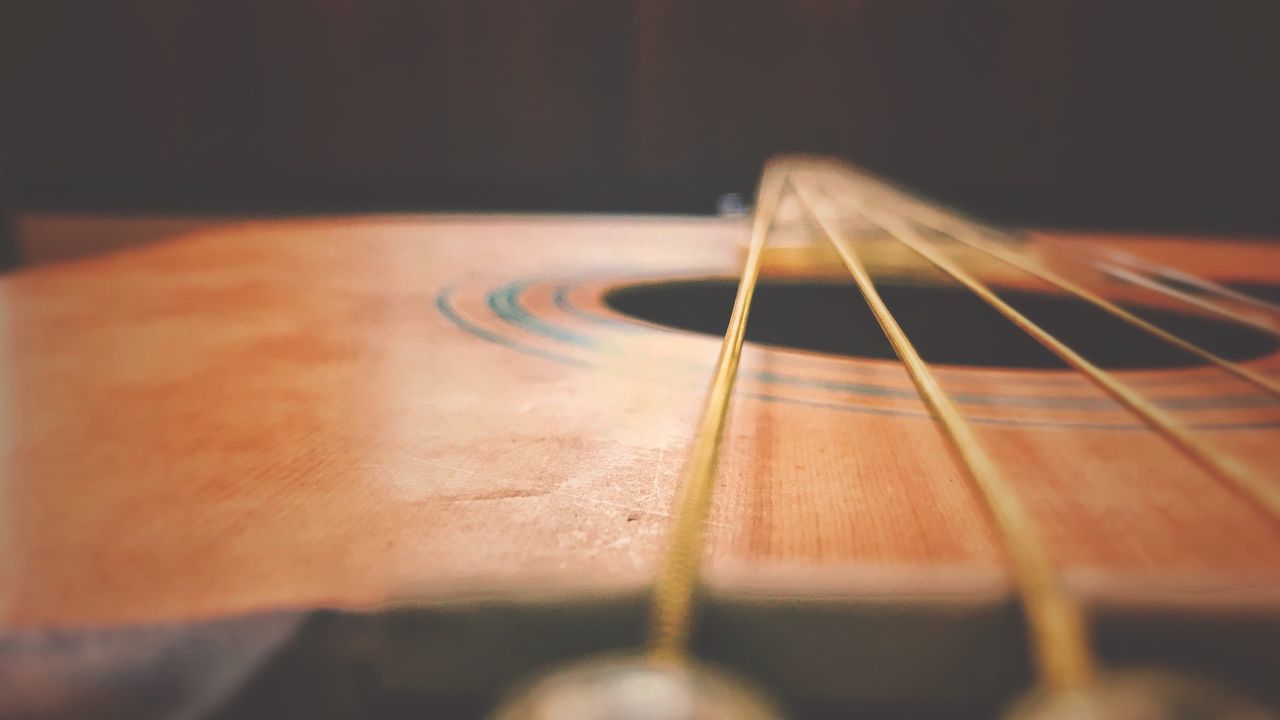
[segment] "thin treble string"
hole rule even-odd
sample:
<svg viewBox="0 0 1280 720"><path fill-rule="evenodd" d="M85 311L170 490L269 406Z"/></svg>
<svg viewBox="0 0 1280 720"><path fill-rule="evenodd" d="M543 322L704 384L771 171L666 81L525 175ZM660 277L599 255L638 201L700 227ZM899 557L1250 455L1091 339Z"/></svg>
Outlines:
<svg viewBox="0 0 1280 720"><path fill-rule="evenodd" d="M1212 294L1271 313L1280 314L1280 305L1261 299L1214 281L1180 270L1162 265L1124 252L1109 250L1104 253L1094 250L1094 254L1105 258L1111 262L1130 266L1146 273L1164 279L1158 282L1172 281L1198 288L1207 293Z"/></svg>
<svg viewBox="0 0 1280 720"><path fill-rule="evenodd" d="M1199 465L1220 480L1226 481L1276 519L1280 521L1280 486L1263 477L1237 458L1215 447L1116 377L1092 363L1004 301L989 287L947 257L898 215L868 208L855 196L843 195L847 202L851 202L866 219L955 279L1070 366L1084 374L1094 383L1143 420Z"/></svg>
<svg viewBox="0 0 1280 720"><path fill-rule="evenodd" d="M1237 313L1230 309L1216 303L1167 285L1135 271L1103 261L1089 264L1092 268L1121 281L1161 294L1171 297L1211 313L1239 323L1246 324L1274 335L1280 335L1280 328L1266 321Z"/></svg>
<svg viewBox="0 0 1280 720"><path fill-rule="evenodd" d="M1224 358L1161 328L1019 253L1013 252L998 244L987 240L984 234L1005 235L993 229L981 232L974 230L975 224L918 201L904 197L902 193L882 183L870 180L840 165L839 173L856 186L871 186L879 190L878 195L889 195L884 204L907 209L899 211L922 225L947 235L955 240L1006 263L1061 289L1150 334L1276 396L1280 396L1280 382Z"/></svg>
<svg viewBox="0 0 1280 720"><path fill-rule="evenodd" d="M745 334L747 319L760 269L762 253L786 179L785 165L774 162L765 167L757 193L748 251L728 327L722 343L712 381L693 445L665 556L656 580L651 604L648 649L650 656L665 661L682 662L687 658L696 589L700 572L705 521L709 512L720 448Z"/></svg>
<svg viewBox="0 0 1280 720"><path fill-rule="evenodd" d="M1089 645L1081 608L1064 587L1054 567L1036 525L1006 479L956 405L900 327L877 290L855 248L840 226L818 210L818 201L808 183L793 174L791 183L805 210L838 252L927 406L939 422L943 434L961 460L961 464L989 510L1012 568L1025 612L1042 682L1055 691L1081 690L1091 682L1094 672L1094 660Z"/></svg>

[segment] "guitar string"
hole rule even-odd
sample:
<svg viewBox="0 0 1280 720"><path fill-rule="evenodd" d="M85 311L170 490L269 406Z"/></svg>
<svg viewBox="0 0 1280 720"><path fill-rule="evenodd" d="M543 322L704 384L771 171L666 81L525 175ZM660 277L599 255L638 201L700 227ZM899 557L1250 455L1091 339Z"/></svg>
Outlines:
<svg viewBox="0 0 1280 720"><path fill-rule="evenodd" d="M911 217L920 224L947 235L953 239L1049 283L1158 338L1280 398L1280 382L1270 378L1218 355L1159 327L1042 265L986 240L982 234L1009 237L1005 233L992 229L985 229L980 232L972 228L983 227L958 215L907 197L900 191L882 182L868 178L853 171L843 164L833 165L840 174L859 186L880 188L880 195L889 195L886 204L900 208L899 213Z"/></svg>
<svg viewBox="0 0 1280 720"><path fill-rule="evenodd" d="M1095 249L1092 254L1113 263L1127 266L1163 280L1157 281L1169 288L1168 282L1174 282L1195 287L1207 293L1215 295L1271 313L1280 314L1280 305L1268 301L1208 279L1137 257L1125 252L1114 250L1099 251Z"/></svg>
<svg viewBox="0 0 1280 720"><path fill-rule="evenodd" d="M1155 405L1113 374L1098 367L1004 301L988 286L955 263L896 214L879 212L859 201L856 193L841 193L842 199L853 204L863 217L952 277L1070 366L1077 370L1162 435L1178 449L1219 480L1225 481L1275 519L1280 519L1280 486L1263 477L1239 459L1206 441L1164 410Z"/></svg>
<svg viewBox="0 0 1280 720"><path fill-rule="evenodd" d="M803 208L822 228L848 266L923 397L941 421L946 434L985 498L1004 536L1006 551L1011 555L1033 636L1033 644L1045 683L1056 689L1078 688L1087 683L1094 669L1080 608L1062 586L1032 522L954 404L893 319L847 237L815 210L807 191L790 182ZM747 261L692 454L667 554L655 585L651 616L649 653L656 658L680 661L687 657L694 599L702 550L702 527L708 512L721 440L745 332L746 318L759 272L761 254L783 190L790 181L777 160L762 174ZM1101 385L1147 421L1161 417L1161 411L1147 403L1126 386ZM1131 315L1127 317L1130 322L1172 342L1229 370L1235 365ZM1008 318L1041 341L1045 331L1033 332L1007 313ZM1083 371L1093 379L1110 377ZM904 243L919 253L920 244ZM1280 502L1266 501L1273 508L1280 508ZM1037 275L1016 262L1009 263ZM952 239L969 244L950 232ZM1002 302L983 286L992 299Z"/></svg>
<svg viewBox="0 0 1280 720"><path fill-rule="evenodd" d="M1280 328L1264 320L1240 314L1219 304L1166 285L1161 282L1129 269L1114 265L1107 261L1103 261L1090 265L1095 269L1107 275L1132 285L1174 298L1215 315L1262 330L1273 335L1280 335Z"/></svg>
<svg viewBox="0 0 1280 720"><path fill-rule="evenodd" d="M668 542L668 547L655 581L650 612L648 654L653 659L669 662L684 662L688 656L695 600L704 544L703 535L714 486L720 448L744 339L747 319L759 275L762 254L786 180L786 165L772 162L765 167L758 187L747 255L732 310L692 449Z"/></svg>
<svg viewBox="0 0 1280 720"><path fill-rule="evenodd" d="M961 460L961 464L992 517L1011 565L1028 622L1031 642L1043 684L1054 690L1065 692L1081 690L1091 682L1095 669L1081 608L1064 587L1041 538L1038 527L962 413L910 341L879 294L850 238L818 208L819 204L807 184L793 175L791 186L808 216L816 223L839 254L927 406L938 421L943 434Z"/></svg>

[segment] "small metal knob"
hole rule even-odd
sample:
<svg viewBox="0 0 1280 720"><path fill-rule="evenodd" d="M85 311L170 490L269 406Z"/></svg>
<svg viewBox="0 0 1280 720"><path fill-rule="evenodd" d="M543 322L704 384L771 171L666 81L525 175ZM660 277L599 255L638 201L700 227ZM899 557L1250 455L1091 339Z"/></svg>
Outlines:
<svg viewBox="0 0 1280 720"><path fill-rule="evenodd" d="M772 704L753 688L721 671L701 664L673 664L654 661L640 656L602 656L584 660L553 670L520 690L498 708L491 720L781 720L782 716Z"/></svg>
<svg viewBox="0 0 1280 720"><path fill-rule="evenodd" d="M1252 701L1197 678L1165 672L1133 671L1106 675L1087 691L1065 693L1036 693L1016 704L1007 716L1007 720L1279 720L1274 712Z"/></svg>

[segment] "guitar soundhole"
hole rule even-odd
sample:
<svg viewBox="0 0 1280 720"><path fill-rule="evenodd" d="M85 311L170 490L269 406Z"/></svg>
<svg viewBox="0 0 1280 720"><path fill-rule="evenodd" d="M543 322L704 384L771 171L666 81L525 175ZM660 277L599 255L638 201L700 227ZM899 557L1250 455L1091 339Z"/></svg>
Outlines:
<svg viewBox="0 0 1280 720"><path fill-rule="evenodd" d="M878 287L887 304L926 360L947 365L1040 369L1066 368L1060 360L975 296L961 289L883 282ZM757 288L747 328L748 342L859 358L894 359L895 355L853 283L761 281ZM1078 299L1033 292L1002 289L1001 297L1099 366L1114 369L1161 369L1195 367L1204 363ZM606 294L605 302L618 312L664 326L722 337L736 292L737 281L725 279L638 284L615 289ZM1134 312L1164 328L1234 362L1270 355L1278 348L1274 336L1242 325L1160 308L1129 306Z"/></svg>

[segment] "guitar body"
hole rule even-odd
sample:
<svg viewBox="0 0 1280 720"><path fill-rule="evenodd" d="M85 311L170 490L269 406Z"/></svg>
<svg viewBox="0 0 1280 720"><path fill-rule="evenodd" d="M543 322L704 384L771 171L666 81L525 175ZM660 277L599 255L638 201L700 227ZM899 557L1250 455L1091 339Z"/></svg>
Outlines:
<svg viewBox="0 0 1280 720"><path fill-rule="evenodd" d="M744 220L443 215L261 222L213 227L149 247L18 273L0 281L3 328L3 533L0 537L0 680L44 678L44 691L5 701L12 715L93 714L96 691L127 707L168 708L148 680L193 642L203 650L180 686L199 696L203 680L218 686L207 708L297 708L272 688L311 688L314 715L345 713L353 697L396 697L400 707L428 708L447 695L466 715L531 670L584 653L632 646L642 639L646 593L654 577L720 340L688 328L722 332L747 228ZM982 717L1029 683L1026 642L1000 543L983 508L900 364L880 348L839 339L876 333L854 289L826 264L797 265L780 256L767 259L726 431L710 517L695 648L776 692L789 706L834 713L870 708L889 716ZM1098 653L1111 661L1188 668L1275 699L1280 658L1280 526L1238 492L1213 478L1080 375L1027 352L1005 360L998 318L948 319L963 292L889 259L873 270L912 335L1017 488L1070 588L1091 614ZM1145 349L1140 357L1077 328L1120 376L1220 448L1280 482L1280 401L1211 367ZM1058 248L1106 247L1226 283L1280 287L1280 245L1241 240L1029 235L1027 246L1059 264ZM1280 378L1275 334L1222 321L1130 286L1093 279L1103 295L1173 317L1253 370ZM1031 278L992 267L991 283L1079 328L1086 312ZM163 638L134 655L128 677L150 701L120 700L118 665L139 637ZM335 676L358 656L364 684L334 700L314 678ZM832 310L844 292L852 310Z"/></svg>

